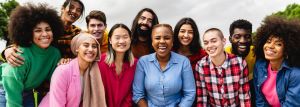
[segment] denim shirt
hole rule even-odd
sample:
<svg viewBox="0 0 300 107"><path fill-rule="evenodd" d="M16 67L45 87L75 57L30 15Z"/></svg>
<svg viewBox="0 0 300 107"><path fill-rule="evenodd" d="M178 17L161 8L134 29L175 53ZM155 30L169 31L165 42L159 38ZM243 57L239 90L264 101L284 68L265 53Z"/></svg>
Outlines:
<svg viewBox="0 0 300 107"><path fill-rule="evenodd" d="M176 106L185 107L191 107L193 103L195 96L195 83L192 69L189 60L185 57L181 55L171 52L171 56L169 61L164 71L161 70L159 63L156 57L156 53L155 53L141 57L138 62L134 79L133 86L133 101L136 103L143 98L147 101L149 107L178 107Z"/></svg>
<svg viewBox="0 0 300 107"><path fill-rule="evenodd" d="M300 68L298 67L291 67L288 65L286 60L284 60L278 72L276 79L276 88L277 94L279 98L278 98L282 107L300 107ZM255 65L254 72L254 82L256 98L256 106L259 107L268 107L270 106L261 90L261 88L263 84L266 80L268 75L267 70L267 69L269 62L265 60L259 59L261 60L257 60Z"/></svg>

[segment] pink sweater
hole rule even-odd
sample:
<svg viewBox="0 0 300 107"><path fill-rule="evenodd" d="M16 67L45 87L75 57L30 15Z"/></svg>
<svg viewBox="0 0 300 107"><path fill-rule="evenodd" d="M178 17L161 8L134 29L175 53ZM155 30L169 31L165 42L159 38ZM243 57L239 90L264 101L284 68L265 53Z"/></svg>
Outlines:
<svg viewBox="0 0 300 107"><path fill-rule="evenodd" d="M50 91L43 99L39 106L40 107L79 107L81 100L81 95L82 91L81 84L79 67L78 63L78 59L76 58L77 59L73 59L69 64L63 65L58 66L55 70L52 76L51 80Z"/></svg>

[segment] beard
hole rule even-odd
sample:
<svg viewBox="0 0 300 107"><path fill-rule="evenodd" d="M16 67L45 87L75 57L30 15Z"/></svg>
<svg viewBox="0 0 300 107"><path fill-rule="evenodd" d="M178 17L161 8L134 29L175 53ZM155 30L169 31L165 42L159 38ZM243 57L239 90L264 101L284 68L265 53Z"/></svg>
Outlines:
<svg viewBox="0 0 300 107"><path fill-rule="evenodd" d="M138 26L137 30L138 36L141 36L145 38L150 38L151 36L151 29L148 25L144 24L138 24ZM144 30L140 28L143 26L147 28L147 30Z"/></svg>
<svg viewBox="0 0 300 107"><path fill-rule="evenodd" d="M251 44L249 43L245 43L246 47L245 51L240 51L239 52L238 47L240 43L232 43L232 50L233 54L238 55L236 56L240 56L244 58L249 54L250 50L250 48Z"/></svg>

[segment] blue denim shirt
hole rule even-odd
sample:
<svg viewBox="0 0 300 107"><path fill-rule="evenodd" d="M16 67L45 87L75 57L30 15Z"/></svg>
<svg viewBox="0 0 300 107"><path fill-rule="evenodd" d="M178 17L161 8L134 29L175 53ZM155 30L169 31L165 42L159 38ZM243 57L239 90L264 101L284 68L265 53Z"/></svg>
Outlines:
<svg viewBox="0 0 300 107"><path fill-rule="evenodd" d="M156 53L155 53L141 57L138 62L134 79L133 86L133 101L136 103L143 98L148 102L148 107L178 107L176 106L185 107L191 107L193 103L195 96L195 83L192 69L189 60L185 57L181 55L171 52L171 56L169 61L164 71L161 70L158 60L156 58Z"/></svg>
<svg viewBox="0 0 300 107"><path fill-rule="evenodd" d="M282 65L278 72L276 79L276 89L279 100L282 107L300 107L300 68L298 67L291 67L287 65L287 61L285 60ZM270 106L261 90L261 87L266 79L267 79L268 73L267 74L268 61L260 59L261 60L257 60L254 69L254 82L256 98L256 106L259 107L268 107Z"/></svg>

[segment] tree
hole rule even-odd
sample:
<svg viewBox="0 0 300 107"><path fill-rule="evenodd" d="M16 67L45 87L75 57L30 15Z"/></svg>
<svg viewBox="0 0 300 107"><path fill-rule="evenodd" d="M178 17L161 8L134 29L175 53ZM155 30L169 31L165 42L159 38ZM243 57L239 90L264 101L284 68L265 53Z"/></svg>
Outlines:
<svg viewBox="0 0 300 107"><path fill-rule="evenodd" d="M5 37L3 38L8 39L6 38L7 34L7 29L8 19L10 14L12 10L18 6L20 4L17 1L13 0L8 0L8 1L1 3L0 4L0 38L1 38Z"/></svg>
<svg viewBox="0 0 300 107"><path fill-rule="evenodd" d="M297 18L300 19L300 5L295 3L293 4L288 5L284 11L281 11L271 14L274 15L286 17L289 19L293 18Z"/></svg>

